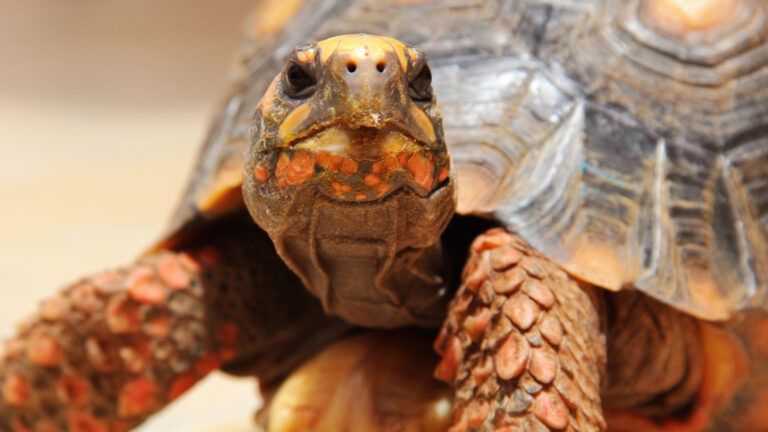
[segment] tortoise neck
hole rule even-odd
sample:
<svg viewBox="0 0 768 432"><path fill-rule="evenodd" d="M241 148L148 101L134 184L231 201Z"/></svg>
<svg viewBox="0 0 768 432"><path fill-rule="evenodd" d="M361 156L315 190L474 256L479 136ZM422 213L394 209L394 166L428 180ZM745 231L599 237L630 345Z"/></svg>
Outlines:
<svg viewBox="0 0 768 432"><path fill-rule="evenodd" d="M426 199L405 193L396 195L387 200L370 205L352 205L326 200L315 200L310 210L296 213L306 215L306 223L296 223L273 238L279 254L302 280L309 291L320 299L327 313L338 316L350 323L366 327L387 328L409 325L438 325L444 314L448 299L447 279L444 273L447 269L439 238L453 213L452 189L444 188Z"/></svg>

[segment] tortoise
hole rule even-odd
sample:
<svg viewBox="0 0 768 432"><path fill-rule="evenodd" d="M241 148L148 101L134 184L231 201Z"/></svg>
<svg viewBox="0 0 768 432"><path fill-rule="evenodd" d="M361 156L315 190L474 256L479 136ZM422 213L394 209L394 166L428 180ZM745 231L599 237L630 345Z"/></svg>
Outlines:
<svg viewBox="0 0 768 432"><path fill-rule="evenodd" d="M261 3L247 23L232 90L211 129L189 185L167 233L133 264L85 277L41 303L39 311L7 342L0 367L0 431L122 431L131 429L183 393L213 369L257 377L272 401L264 420L269 430L687 430L768 430L768 416L759 409L768 401L768 318L764 313L768 273L768 5L748 0L523 1L297 0ZM430 352L431 339L441 359Z"/></svg>

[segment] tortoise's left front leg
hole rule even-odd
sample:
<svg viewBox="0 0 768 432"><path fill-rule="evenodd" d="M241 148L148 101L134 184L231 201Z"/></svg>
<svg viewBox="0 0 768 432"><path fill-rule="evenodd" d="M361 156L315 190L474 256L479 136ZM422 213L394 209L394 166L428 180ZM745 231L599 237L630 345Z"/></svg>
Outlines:
<svg viewBox="0 0 768 432"><path fill-rule="evenodd" d="M455 392L455 417L453 430L569 430L592 431L606 428L601 411L600 391L601 377L605 362L605 338L601 331L597 298L590 288L582 288L554 264L534 251L519 239L498 228L483 234L472 244L461 287L450 307L447 320L435 345L443 357L435 376L452 384Z"/></svg>

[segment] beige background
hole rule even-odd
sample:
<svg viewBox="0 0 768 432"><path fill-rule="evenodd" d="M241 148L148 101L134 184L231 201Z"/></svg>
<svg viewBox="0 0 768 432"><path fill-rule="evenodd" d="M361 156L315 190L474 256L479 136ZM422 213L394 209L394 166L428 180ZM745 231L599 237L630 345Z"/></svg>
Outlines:
<svg viewBox="0 0 768 432"><path fill-rule="evenodd" d="M179 195L209 121L226 87L226 70L238 40L239 24L253 0L200 1L180 0L77 0L0 0L0 336L11 335L14 323L33 311L38 300L79 276L129 261L159 233ZM254 383L213 376L143 428L142 432L220 430L219 424L237 424L230 430L247 430L257 400Z"/></svg>

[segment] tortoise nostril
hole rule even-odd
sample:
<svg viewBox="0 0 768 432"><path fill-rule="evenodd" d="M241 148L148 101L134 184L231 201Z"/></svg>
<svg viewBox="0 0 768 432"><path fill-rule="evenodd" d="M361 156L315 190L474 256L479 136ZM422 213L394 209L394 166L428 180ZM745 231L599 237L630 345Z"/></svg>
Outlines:
<svg viewBox="0 0 768 432"><path fill-rule="evenodd" d="M382 73L384 72L386 68L386 64L382 61L381 61L377 63L376 67L378 71L378 72Z"/></svg>
<svg viewBox="0 0 768 432"><path fill-rule="evenodd" d="M349 73L353 73L356 71L357 67L355 63L350 61L350 62L347 63L346 67Z"/></svg>

